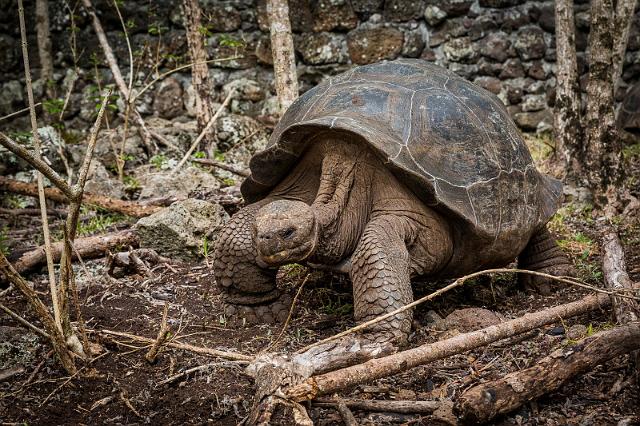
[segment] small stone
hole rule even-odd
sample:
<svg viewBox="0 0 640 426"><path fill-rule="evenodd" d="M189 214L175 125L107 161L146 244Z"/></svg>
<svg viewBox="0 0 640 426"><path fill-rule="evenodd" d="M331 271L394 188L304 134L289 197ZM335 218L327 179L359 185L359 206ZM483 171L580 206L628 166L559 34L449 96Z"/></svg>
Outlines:
<svg viewBox="0 0 640 426"><path fill-rule="evenodd" d="M179 81L174 78L170 77L163 80L156 89L153 104L154 113L160 117L167 119L171 119L180 115L184 112L183 95L183 90Z"/></svg>
<svg viewBox="0 0 640 426"><path fill-rule="evenodd" d="M229 32L234 31L240 28L242 21L240 13L232 5L223 3L214 7L207 8L203 21L204 24L209 26L216 32Z"/></svg>
<svg viewBox="0 0 640 426"><path fill-rule="evenodd" d="M521 63L518 59L513 58L508 60L503 64L502 70L499 76L500 79L506 79L519 78L524 77L525 74L524 69Z"/></svg>
<svg viewBox="0 0 640 426"><path fill-rule="evenodd" d="M265 36L260 38L256 44L255 54L258 61L258 63L265 65L273 65L273 58L272 54L270 38Z"/></svg>
<svg viewBox="0 0 640 426"><path fill-rule="evenodd" d="M528 94L524 96L522 103L522 107L523 111L528 112L539 111L547 107L545 94L537 95Z"/></svg>
<svg viewBox="0 0 640 426"><path fill-rule="evenodd" d="M542 30L537 27L526 27L518 31L514 45L518 54L522 60L540 59L544 57L546 48L546 44Z"/></svg>
<svg viewBox="0 0 640 426"><path fill-rule="evenodd" d="M482 57L478 62L478 71L480 75L489 76L498 76L502 69L502 64L488 60L489 59Z"/></svg>
<svg viewBox="0 0 640 426"><path fill-rule="evenodd" d="M482 76L475 79L474 82L476 84L488 91L495 94L499 94L502 89L502 84L500 80L494 77Z"/></svg>
<svg viewBox="0 0 640 426"><path fill-rule="evenodd" d="M493 15L479 15L473 22L470 28L469 33L470 37L475 41L480 39L495 32L498 27Z"/></svg>
<svg viewBox="0 0 640 426"><path fill-rule="evenodd" d="M406 31L404 35L404 43L402 51L402 56L405 57L416 58L420 56L425 46L425 35L427 31L424 25L414 30Z"/></svg>
<svg viewBox="0 0 640 426"><path fill-rule="evenodd" d="M313 30L317 32L339 30L343 31L356 28L358 21L357 17L351 6L350 2L345 1L325 0L318 0L313 8L314 23Z"/></svg>
<svg viewBox="0 0 640 426"><path fill-rule="evenodd" d="M202 247L205 239L211 248L215 242L217 233L228 219L228 215L220 205L207 202L203 200L189 199L173 203L172 205L138 221L134 228L139 238L140 247L154 249L161 255L186 261L196 261L202 256Z"/></svg>
<svg viewBox="0 0 640 426"><path fill-rule="evenodd" d="M587 327L581 324L575 324L570 327L567 332L567 338L573 340L577 340L581 339L586 336L588 331Z"/></svg>
<svg viewBox="0 0 640 426"><path fill-rule="evenodd" d="M348 33L347 38L347 44L350 57L353 63L360 64L367 64L379 61L385 59L395 59L401 52L404 40L402 32L394 28L380 27L372 28L359 28Z"/></svg>
<svg viewBox="0 0 640 426"><path fill-rule="evenodd" d="M560 336L565 334L565 330L564 327L560 326L556 326L558 327L552 327L545 333L552 336Z"/></svg>
<svg viewBox="0 0 640 426"><path fill-rule="evenodd" d="M550 33L555 33L555 12L553 3L549 4L543 4L540 9L540 14L538 18L538 23L543 30Z"/></svg>
<svg viewBox="0 0 640 426"><path fill-rule="evenodd" d="M447 17L447 13L436 5L429 5L425 8L424 15L425 19L427 23L431 26L436 26L443 22Z"/></svg>
<svg viewBox="0 0 640 426"><path fill-rule="evenodd" d="M479 4L481 7L496 8L501 8L512 7L521 4L525 3L526 0L479 0Z"/></svg>
<svg viewBox="0 0 640 426"><path fill-rule="evenodd" d="M503 319L498 314L490 310L482 308L464 308L462 309L458 309L449 314L446 318L437 324L437 328L443 330L457 330L463 333L476 330L500 323Z"/></svg>
<svg viewBox="0 0 640 426"><path fill-rule="evenodd" d="M305 63L313 65L329 64L334 63L344 63L348 59L344 48L345 42L345 36L338 34L326 33L306 33L296 38L296 49L301 55Z"/></svg>
<svg viewBox="0 0 640 426"><path fill-rule="evenodd" d="M516 87L509 85L507 87L506 93L506 97L508 101L511 105L519 104L522 100L524 93L522 89L523 88ZM517 111L520 112L522 111Z"/></svg>
<svg viewBox="0 0 640 426"><path fill-rule="evenodd" d="M263 100L265 97L265 92L263 87L259 83L254 80L243 78L239 78L228 83L223 86L223 92L226 97L232 89L235 89L236 94L235 99L255 102Z"/></svg>
<svg viewBox="0 0 640 426"><path fill-rule="evenodd" d="M473 3L473 0L428 0L428 2L435 4L445 12L448 16L453 17L459 16L466 15L470 8Z"/></svg>
<svg viewBox="0 0 640 426"><path fill-rule="evenodd" d="M527 71L527 75L537 80L545 80L547 76L542 63L541 61L535 61L528 67Z"/></svg>
<svg viewBox="0 0 640 426"><path fill-rule="evenodd" d="M477 59L477 53L473 46L469 37L463 37L459 38L456 38L445 43L443 49L445 56L451 61L457 62L470 63Z"/></svg>
<svg viewBox="0 0 640 426"><path fill-rule="evenodd" d="M479 42L481 55L495 60L503 63L509 56L509 51L511 44L506 34L502 32L497 32L489 35Z"/></svg>
<svg viewBox="0 0 640 426"><path fill-rule="evenodd" d="M418 18L422 16L424 12L424 0L385 0L383 13L386 21L399 22L403 22Z"/></svg>
<svg viewBox="0 0 640 426"><path fill-rule="evenodd" d="M123 184L120 182L111 175L100 161L93 159L90 165L88 175L88 179L85 186L85 192L108 196L112 198L119 199L123 197Z"/></svg>
<svg viewBox="0 0 640 426"><path fill-rule="evenodd" d="M522 130L529 131L534 131L538 129L539 125L546 126L553 121L553 117L549 109L544 109L544 110L533 112L523 112L514 114L513 118L516 123Z"/></svg>

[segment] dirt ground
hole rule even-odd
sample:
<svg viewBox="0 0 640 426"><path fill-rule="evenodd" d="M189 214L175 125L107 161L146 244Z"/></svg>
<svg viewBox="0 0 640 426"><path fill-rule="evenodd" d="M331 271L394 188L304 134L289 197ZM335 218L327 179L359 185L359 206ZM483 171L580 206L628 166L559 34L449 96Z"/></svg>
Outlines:
<svg viewBox="0 0 640 426"><path fill-rule="evenodd" d="M129 339L105 334L100 330L113 330L154 338L159 329L164 303L168 303L172 341L254 355L272 345L271 351L292 351L353 325L350 283L342 276L313 271L295 308L291 322L279 340L281 326L232 326L227 324L207 260L197 264L160 264L153 267L151 276L130 275L115 279L106 273L104 258L75 265L83 312L92 342L98 342L103 350L74 377L68 377L54 360L45 341L7 316L0 316L0 372L17 367L16 373L0 383L0 424L209 424L234 425L247 416L254 394L253 380L243 372L243 365L166 347L152 366L143 359L149 346ZM603 310L565 320L527 334L521 339L500 342L343 392L341 396L365 399L423 400L454 396L470 386L526 367L558 348L572 344L572 339L612 326L610 312ZM628 356L617 358L568 383L558 391L544 397L493 423L497 425L621 425L640 424L640 384ZM438 340L456 333L456 324L441 328L437 320L460 308L479 307L490 309L508 318L578 299L589 291L564 285L547 297L525 292L510 275L478 279L417 308L409 347ZM596 286L603 286L594 214L588 205L569 200L550 224L562 246L573 259L580 278ZM32 246L40 225L36 216L9 217L3 214L0 219L6 226L5 241L14 252ZM632 280L640 281L640 230L637 219L625 218L618 224ZM430 416L371 413L357 410L353 412L361 424L434 424ZM281 269L278 284L294 292L309 271L296 265ZM309 405L308 410L316 425L341 424L337 411ZM2 303L34 322L34 316L15 290L5 295ZM46 276L41 272L28 277L46 300L47 296ZM210 367L165 384L160 383L178 372L206 364ZM445 283L429 283L415 282L416 298ZM98 233L131 225L120 218L93 232Z"/></svg>

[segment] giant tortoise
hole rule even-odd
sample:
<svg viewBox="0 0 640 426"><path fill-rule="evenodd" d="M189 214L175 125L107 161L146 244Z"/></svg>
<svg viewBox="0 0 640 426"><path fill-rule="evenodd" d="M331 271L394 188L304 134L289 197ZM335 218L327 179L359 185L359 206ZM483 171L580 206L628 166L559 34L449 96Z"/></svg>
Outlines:
<svg viewBox="0 0 640 426"><path fill-rule="evenodd" d="M256 154L250 161L251 174L240 187L248 205L233 216L220 234L215 247L215 278L224 294L227 314L251 321L270 321L286 319L290 298L275 287L277 267L296 262L349 272L353 287L355 319L360 323L412 302L411 277L419 276L434 279L457 277L474 271L507 265L517 257L522 268L564 275L570 265L545 227L561 201L561 182L539 173L520 134L498 97L442 68L419 60L397 60L355 67L314 87L294 102L277 125L265 150ZM404 311L361 334L358 348L371 357L392 349L407 338L412 323L412 311Z"/></svg>

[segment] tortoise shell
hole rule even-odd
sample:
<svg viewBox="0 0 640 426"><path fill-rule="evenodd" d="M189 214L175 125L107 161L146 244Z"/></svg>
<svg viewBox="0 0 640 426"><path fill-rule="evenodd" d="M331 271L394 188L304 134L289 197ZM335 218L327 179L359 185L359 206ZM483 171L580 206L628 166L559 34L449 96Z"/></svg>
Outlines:
<svg viewBox="0 0 640 426"><path fill-rule="evenodd" d="M360 136L378 153L394 174L428 205L456 221L462 226L460 233L477 240L503 245L513 243L523 248L531 234L544 225L555 212L560 202L561 182L539 173L519 132L502 103L496 96L441 67L419 60L403 59L356 67L338 76L331 78L305 93L294 102L277 125L265 150L254 155L250 162L251 175L242 183L242 194L248 202L254 202L264 197L292 168L305 149L311 135L331 128Z"/></svg>

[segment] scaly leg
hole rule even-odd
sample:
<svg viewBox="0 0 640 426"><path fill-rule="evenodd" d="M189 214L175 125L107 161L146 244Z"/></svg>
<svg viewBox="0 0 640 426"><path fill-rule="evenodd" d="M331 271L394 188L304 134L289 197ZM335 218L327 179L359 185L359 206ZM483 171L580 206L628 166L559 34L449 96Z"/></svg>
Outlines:
<svg viewBox="0 0 640 426"><path fill-rule="evenodd" d="M353 284L355 318L360 323L392 311L407 304L412 301L409 254L405 241L410 227L408 220L391 215L385 215L374 219L368 224L352 257L351 279ZM359 334L353 334L341 339L314 347L305 352L294 357L293 362L317 374L323 371L338 368L394 352L399 344L405 343L411 328L412 310L407 310L374 325Z"/></svg>
<svg viewBox="0 0 640 426"><path fill-rule="evenodd" d="M216 282L224 294L225 314L232 318L243 319L250 323L262 322L266 323L281 322L285 320L290 306L291 300L289 295L283 294L276 288L276 269L262 268L256 262L257 257L252 230L256 211L267 202L263 201L246 207L234 215L221 232L216 243L214 258L214 271Z"/></svg>
<svg viewBox="0 0 640 426"><path fill-rule="evenodd" d="M558 246L546 226L532 236L528 244L518 258L518 264L519 268L541 272L556 276L575 276L575 271L571 263L567 257ZM531 275L520 274L519 282L527 288L535 290L544 295L550 295L553 285L553 280L543 277Z"/></svg>

